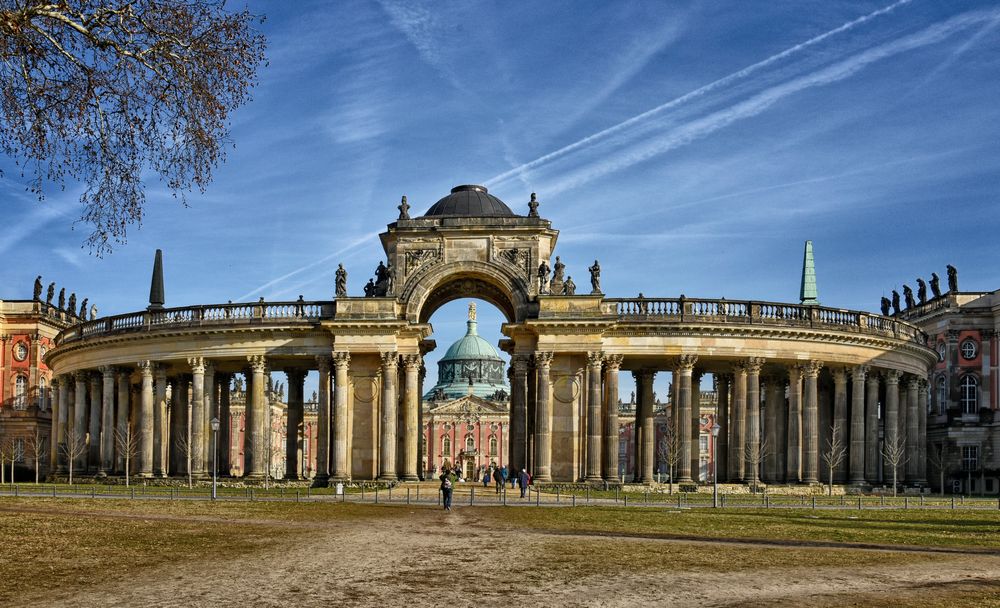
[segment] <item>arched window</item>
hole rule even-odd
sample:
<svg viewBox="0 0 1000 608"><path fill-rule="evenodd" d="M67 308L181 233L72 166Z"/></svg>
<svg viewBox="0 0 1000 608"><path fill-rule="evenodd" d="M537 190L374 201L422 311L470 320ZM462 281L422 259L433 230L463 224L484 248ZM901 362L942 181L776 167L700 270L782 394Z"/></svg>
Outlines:
<svg viewBox="0 0 1000 608"><path fill-rule="evenodd" d="M960 386L960 400L963 414L974 414L978 412L978 383L976 377L972 375L966 375L961 379Z"/></svg>
<svg viewBox="0 0 1000 608"><path fill-rule="evenodd" d="M947 383L945 377L942 376L937 379L937 410L939 414L943 414L947 407Z"/></svg>
<svg viewBox="0 0 1000 608"><path fill-rule="evenodd" d="M42 375L39 379L38 392L38 407L41 411L47 409L47 379Z"/></svg>
<svg viewBox="0 0 1000 608"><path fill-rule="evenodd" d="M465 452L475 452L475 441L473 435L470 434L466 436L465 445Z"/></svg>
<svg viewBox="0 0 1000 608"><path fill-rule="evenodd" d="M445 456L451 456L451 444L450 437L446 436L442 440L442 454Z"/></svg>
<svg viewBox="0 0 1000 608"><path fill-rule="evenodd" d="M496 436L491 436L489 442L490 457L496 457L498 454L498 445Z"/></svg>
<svg viewBox="0 0 1000 608"><path fill-rule="evenodd" d="M26 409L27 403L27 394L28 380L26 376L18 375L15 381L15 389L14 402L13 406L15 409L22 410Z"/></svg>

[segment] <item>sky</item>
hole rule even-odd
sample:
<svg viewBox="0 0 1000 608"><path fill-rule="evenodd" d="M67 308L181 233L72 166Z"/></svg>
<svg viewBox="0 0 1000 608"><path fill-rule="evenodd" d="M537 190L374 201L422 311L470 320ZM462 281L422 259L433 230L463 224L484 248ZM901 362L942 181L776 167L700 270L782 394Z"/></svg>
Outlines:
<svg viewBox="0 0 1000 608"><path fill-rule="evenodd" d="M102 316L144 309L155 248L164 249L166 306L254 300L332 299L337 262L349 270L348 292L359 295L383 254L376 235L395 219L402 194L419 215L457 184L484 184L517 213L526 213L530 193L537 191L541 213L560 233L556 250L579 285L587 285L587 265L600 258L604 291L610 296L704 297L797 302L804 240L814 242L820 302L835 307L876 311L880 297L954 264L962 291L1000 289L1000 199L1000 7L994 2L903 0L897 2L773 1L726 3L640 2L384 2L250 2L249 9L266 17L267 57L253 101L233 114L230 149L207 191L181 205L151 173L145 219L113 253L100 259L81 246L90 230L79 223L79 186L50 191L42 204L32 197L10 159L0 157L3 221L0 227L0 299L29 299L35 274L90 299ZM436 358L464 332L467 302L457 300L432 316L438 349L428 357L429 379L436 375ZM488 304L479 303L479 333L496 344L502 315ZM667 374L659 374L656 386L663 395Z"/></svg>

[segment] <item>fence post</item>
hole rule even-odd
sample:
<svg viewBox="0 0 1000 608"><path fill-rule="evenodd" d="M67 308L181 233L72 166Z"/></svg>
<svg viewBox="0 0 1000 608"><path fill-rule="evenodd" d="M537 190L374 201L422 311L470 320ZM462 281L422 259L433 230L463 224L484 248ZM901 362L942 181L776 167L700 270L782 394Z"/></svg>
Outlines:
<svg viewBox="0 0 1000 608"><path fill-rule="evenodd" d="M908 496L904 496L904 509L908 509L909 507L908 500Z"/></svg>
<svg viewBox="0 0 1000 608"><path fill-rule="evenodd" d="M576 505L576 497L575 492L572 496L572 506L575 507Z"/></svg>
<svg viewBox="0 0 1000 608"><path fill-rule="evenodd" d="M953 495L951 498L951 509L954 510L955 508L955 498Z"/></svg>
<svg viewBox="0 0 1000 608"><path fill-rule="evenodd" d="M96 486L92 486L91 491L91 498L96 498Z"/></svg>
<svg viewBox="0 0 1000 608"><path fill-rule="evenodd" d="M135 490L133 486L131 489L131 499L134 500L135 498Z"/></svg>
<svg viewBox="0 0 1000 608"><path fill-rule="evenodd" d="M471 486L470 497L470 506L471 506L475 505L474 504L475 485Z"/></svg>
<svg viewBox="0 0 1000 608"><path fill-rule="evenodd" d="M406 500L406 504L409 505L410 503L410 488L407 488Z"/></svg>
<svg viewBox="0 0 1000 608"><path fill-rule="evenodd" d="M536 507L539 506L540 506L540 492L536 487Z"/></svg>
<svg viewBox="0 0 1000 608"><path fill-rule="evenodd" d="M295 496L295 502L298 503L300 502L300 493L298 489L296 489Z"/></svg>
<svg viewBox="0 0 1000 608"><path fill-rule="evenodd" d="M388 498L387 502L391 503L392 501L392 491L393 487L390 485L388 488Z"/></svg>
<svg viewBox="0 0 1000 608"><path fill-rule="evenodd" d="M556 502L559 503L560 501L560 493L561 491L559 487L557 487L556 490L556 494L557 498Z"/></svg>
<svg viewBox="0 0 1000 608"><path fill-rule="evenodd" d="M375 494L374 503L378 505L379 490L378 486L376 486L375 489Z"/></svg>
<svg viewBox="0 0 1000 608"><path fill-rule="evenodd" d="M586 489L586 501L589 505L590 501L590 486L588 485Z"/></svg>
<svg viewBox="0 0 1000 608"><path fill-rule="evenodd" d="M814 511L816 508L816 499L814 495L811 499L811 507Z"/></svg>
<svg viewBox="0 0 1000 608"><path fill-rule="evenodd" d="M52 489L52 496L55 497L56 497L56 488L55 484L53 484Z"/></svg>
<svg viewBox="0 0 1000 608"><path fill-rule="evenodd" d="M624 496L624 507L628 508L628 497L626 493Z"/></svg>

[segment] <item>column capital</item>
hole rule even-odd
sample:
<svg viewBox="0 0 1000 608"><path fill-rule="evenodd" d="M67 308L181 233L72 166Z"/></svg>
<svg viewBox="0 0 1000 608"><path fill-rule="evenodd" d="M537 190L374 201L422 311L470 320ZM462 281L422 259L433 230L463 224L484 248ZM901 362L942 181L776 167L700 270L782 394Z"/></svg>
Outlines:
<svg viewBox="0 0 1000 608"><path fill-rule="evenodd" d="M205 368L204 372L206 376L215 376L215 364L212 360L205 359L204 364L204 368Z"/></svg>
<svg viewBox="0 0 1000 608"><path fill-rule="evenodd" d="M189 357L187 360L189 366L190 366L193 373L204 374L205 372L205 363L204 358L196 356L197 357Z"/></svg>
<svg viewBox="0 0 1000 608"><path fill-rule="evenodd" d="M603 363L605 359L605 353L601 351L591 351L587 353L588 364L591 368L595 368L599 369Z"/></svg>
<svg viewBox="0 0 1000 608"><path fill-rule="evenodd" d="M840 366L830 368L834 379L835 385L839 385L846 384L847 380L847 376L848 368Z"/></svg>
<svg viewBox="0 0 1000 608"><path fill-rule="evenodd" d="M54 389L58 387L61 383L61 379L60 381L61 376L57 376L53 375L49 381L49 383L50 387Z"/></svg>
<svg viewBox="0 0 1000 608"><path fill-rule="evenodd" d="M317 355L315 359L317 363L318 371L321 373L328 373L330 369L331 361L331 357L326 355Z"/></svg>
<svg viewBox="0 0 1000 608"><path fill-rule="evenodd" d="M677 358L676 363L677 369L683 374L685 373L690 375L693 371L694 367L698 360L698 356L693 354L682 354Z"/></svg>
<svg viewBox="0 0 1000 608"><path fill-rule="evenodd" d="M649 368L639 368L641 369L631 371L636 383L647 378L652 381L656 374L657 370Z"/></svg>
<svg viewBox="0 0 1000 608"><path fill-rule="evenodd" d="M336 351L332 353L333 365L339 369L348 367L351 360L351 356L349 352L345 351Z"/></svg>
<svg viewBox="0 0 1000 608"><path fill-rule="evenodd" d="M805 378L816 378L818 375L820 370L823 366L822 362L816 360L812 360L798 366Z"/></svg>
<svg viewBox="0 0 1000 608"><path fill-rule="evenodd" d="M263 374L267 372L267 362L266 358L262 353L257 355L248 355L247 360L253 373L259 373Z"/></svg>
<svg viewBox="0 0 1000 608"><path fill-rule="evenodd" d="M623 361L623 355L619 354L612 354L610 355L606 355L604 359L604 363L608 371L613 372L617 372L620 368Z"/></svg>
<svg viewBox="0 0 1000 608"><path fill-rule="evenodd" d="M113 379L115 374L117 370L114 366L106 365L99 368L102 373L104 379Z"/></svg>
<svg viewBox="0 0 1000 608"><path fill-rule="evenodd" d="M900 379L902 374L899 370L888 369L883 372L885 379L887 385L898 385Z"/></svg>
<svg viewBox="0 0 1000 608"><path fill-rule="evenodd" d="M921 378L917 376L913 375L906 375L907 386L908 390L919 390L920 386Z"/></svg>
<svg viewBox="0 0 1000 608"><path fill-rule="evenodd" d="M526 374L528 369L530 358L528 355L522 354L516 354L511 359L511 366L514 370L516 374Z"/></svg>
<svg viewBox="0 0 1000 608"><path fill-rule="evenodd" d="M920 378L918 379L919 383L919 388L922 390L926 390L930 385L930 381L926 378Z"/></svg>
<svg viewBox="0 0 1000 608"><path fill-rule="evenodd" d="M733 373L719 373L714 375L714 379L715 377L717 383L724 383L728 384L732 382L733 378Z"/></svg>
<svg viewBox="0 0 1000 608"><path fill-rule="evenodd" d="M380 352L381 365L385 373L389 373L393 368L398 366L399 362L399 356L397 351Z"/></svg>
<svg viewBox="0 0 1000 608"><path fill-rule="evenodd" d="M858 365L851 369L852 380L855 382L863 382L868 374L870 369L869 366L862 365Z"/></svg>
<svg viewBox="0 0 1000 608"><path fill-rule="evenodd" d="M553 357L553 352L549 351L535 351L534 355L535 365L538 368L543 368L547 369L550 368Z"/></svg>
<svg viewBox="0 0 1000 608"><path fill-rule="evenodd" d="M747 373L752 374L759 374L761 369L765 362L765 359L760 357L751 357L746 359L743 363Z"/></svg>
<svg viewBox="0 0 1000 608"><path fill-rule="evenodd" d="M403 362L404 366L407 371L418 371L422 365L422 356L418 354L408 354L403 356Z"/></svg>
<svg viewBox="0 0 1000 608"><path fill-rule="evenodd" d="M143 377L152 377L153 369L154 366L152 360L142 360L137 363L137 367L141 373Z"/></svg>

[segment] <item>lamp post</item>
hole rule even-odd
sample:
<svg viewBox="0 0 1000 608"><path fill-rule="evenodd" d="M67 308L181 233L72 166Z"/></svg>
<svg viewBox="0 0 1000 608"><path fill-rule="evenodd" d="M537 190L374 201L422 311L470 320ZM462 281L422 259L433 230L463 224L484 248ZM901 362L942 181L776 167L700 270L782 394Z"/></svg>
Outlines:
<svg viewBox="0 0 1000 608"><path fill-rule="evenodd" d="M719 425L716 423L712 425L711 434L713 439L712 444L712 457L713 479L713 508L718 508L718 487L717 464L717 440L720 430Z"/></svg>
<svg viewBox="0 0 1000 608"><path fill-rule="evenodd" d="M213 434L213 451L214 455L213 462L213 479L211 496L212 500L216 500L217 496L217 479L218 457L218 433L220 426L220 421L217 417L213 417L210 422L210 426Z"/></svg>

